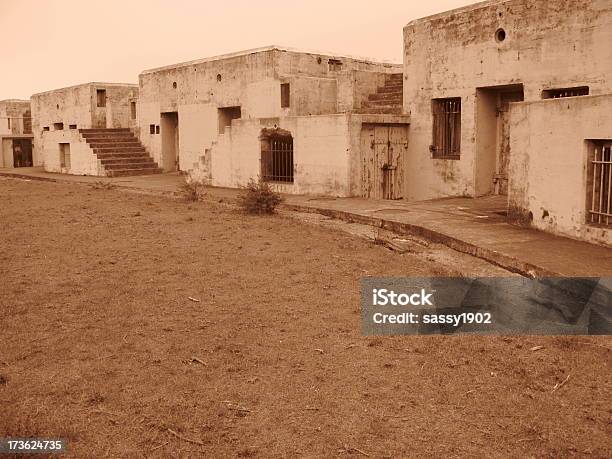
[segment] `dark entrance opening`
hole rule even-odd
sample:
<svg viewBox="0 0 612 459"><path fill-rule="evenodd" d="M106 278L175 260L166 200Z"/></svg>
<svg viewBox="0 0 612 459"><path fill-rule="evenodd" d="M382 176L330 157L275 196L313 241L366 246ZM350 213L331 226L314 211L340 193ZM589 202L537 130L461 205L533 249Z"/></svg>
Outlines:
<svg viewBox="0 0 612 459"><path fill-rule="evenodd" d="M13 139L13 163L14 167L33 167L32 148L32 139Z"/></svg>
<svg viewBox="0 0 612 459"><path fill-rule="evenodd" d="M169 172L180 170L179 163L179 121L178 112L165 112L161 114L162 155L162 166L164 171Z"/></svg>

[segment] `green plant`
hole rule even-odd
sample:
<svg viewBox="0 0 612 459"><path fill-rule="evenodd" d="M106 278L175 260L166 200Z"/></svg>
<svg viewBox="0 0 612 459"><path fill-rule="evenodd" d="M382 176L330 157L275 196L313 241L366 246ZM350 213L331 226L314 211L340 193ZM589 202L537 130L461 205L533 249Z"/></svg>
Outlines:
<svg viewBox="0 0 612 459"><path fill-rule="evenodd" d="M179 187L178 194L186 201L191 202L195 202L200 200L206 195L205 186L201 181L192 178L186 175L183 182Z"/></svg>
<svg viewBox="0 0 612 459"><path fill-rule="evenodd" d="M250 179L248 183L243 189L238 198L240 206L249 214L273 214L276 208L283 200L280 194L275 191L268 182L263 181L260 177L258 180Z"/></svg>

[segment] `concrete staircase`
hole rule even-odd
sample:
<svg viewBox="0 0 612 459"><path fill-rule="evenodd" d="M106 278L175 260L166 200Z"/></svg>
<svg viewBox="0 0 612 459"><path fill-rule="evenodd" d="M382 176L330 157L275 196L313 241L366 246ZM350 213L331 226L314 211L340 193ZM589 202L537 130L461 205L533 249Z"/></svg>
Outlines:
<svg viewBox="0 0 612 459"><path fill-rule="evenodd" d="M80 129L79 133L88 144L102 164L107 176L116 177L156 174L163 172L149 155L144 147L130 129L124 128L115 128L111 129L97 128L95 129Z"/></svg>
<svg viewBox="0 0 612 459"><path fill-rule="evenodd" d="M358 112L366 114L401 114L403 110L403 74L390 74L386 76L386 80L384 86L378 88L376 93L368 95L368 100L363 102Z"/></svg>

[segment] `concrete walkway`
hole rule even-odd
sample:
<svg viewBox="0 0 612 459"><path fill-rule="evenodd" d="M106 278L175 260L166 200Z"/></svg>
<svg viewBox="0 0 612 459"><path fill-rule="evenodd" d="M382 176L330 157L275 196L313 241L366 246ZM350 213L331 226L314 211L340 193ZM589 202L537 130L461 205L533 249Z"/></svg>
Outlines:
<svg viewBox="0 0 612 459"><path fill-rule="evenodd" d="M530 276L558 275L565 276L612 276L612 249L507 224L505 217L505 199L498 197L474 198L453 198L411 203L396 201L375 201L357 198L322 198L285 195L285 208L305 212L314 212L348 221L363 223L404 234L416 235L448 246L456 250L476 256L509 270ZM120 187L162 194L174 194L183 179L178 173L133 177L111 178L89 177L47 173L38 168L22 168L18 169L0 169L0 175L42 180L90 183L108 181ZM220 198L234 199L239 190L210 187L209 195Z"/></svg>

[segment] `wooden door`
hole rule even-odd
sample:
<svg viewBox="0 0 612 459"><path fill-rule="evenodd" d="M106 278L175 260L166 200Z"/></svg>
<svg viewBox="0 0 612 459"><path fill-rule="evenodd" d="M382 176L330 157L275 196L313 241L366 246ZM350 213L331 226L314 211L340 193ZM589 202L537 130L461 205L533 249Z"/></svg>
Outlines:
<svg viewBox="0 0 612 459"><path fill-rule="evenodd" d="M372 199L401 199L403 195L403 189L404 173L403 162L406 156L407 144L407 126L403 125L381 124L363 124L361 134L360 179L361 196Z"/></svg>

